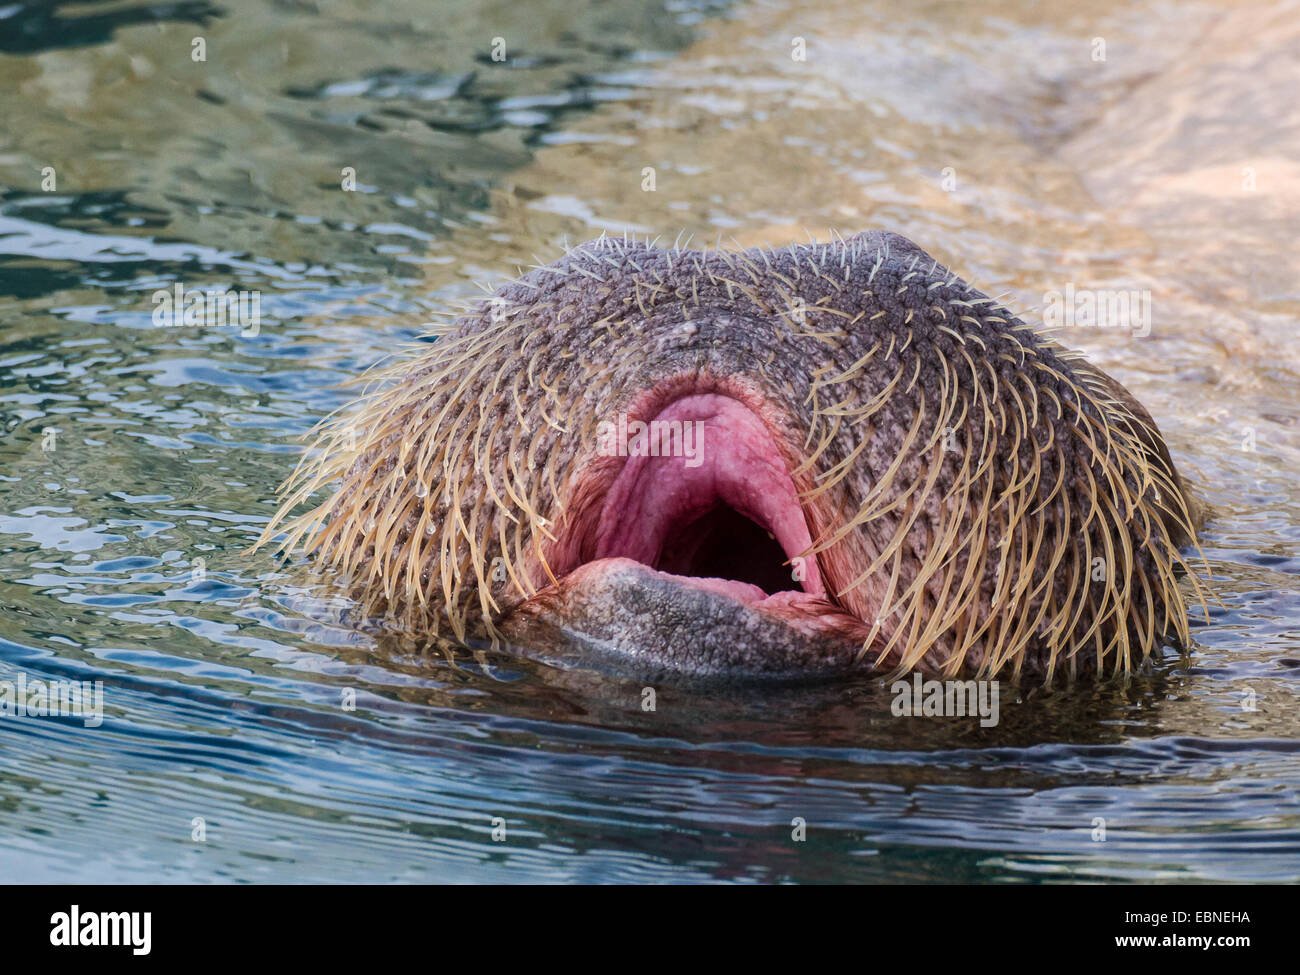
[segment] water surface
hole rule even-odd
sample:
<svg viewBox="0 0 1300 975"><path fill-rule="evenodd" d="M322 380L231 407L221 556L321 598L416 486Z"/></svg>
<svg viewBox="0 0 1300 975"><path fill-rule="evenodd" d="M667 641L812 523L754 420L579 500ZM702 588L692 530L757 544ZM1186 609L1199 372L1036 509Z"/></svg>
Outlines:
<svg viewBox="0 0 1300 975"><path fill-rule="evenodd" d="M196 3L14 3L0 13L0 678L103 680L106 720L0 719L0 879L15 881L979 881L1300 879L1300 525L1296 230L1300 227L1300 17L1295 4L852 3L718 2ZM770 245L874 227L898 230L1032 318L1049 291L1074 287L1150 291L1150 335L1077 328L1063 336L1130 387L1158 420L1185 475L1215 509L1202 541L1216 597L1190 651L1124 683L1002 699L1000 724L891 717L889 690L870 680L787 690L659 688L655 712L643 712L640 684L367 635L341 624L343 595L264 554L246 556L311 425L353 395L338 385L420 335L449 308L571 242L609 231ZM261 329L154 328L151 294L175 284L262 292ZM790 840L795 817L807 821L806 842Z"/></svg>

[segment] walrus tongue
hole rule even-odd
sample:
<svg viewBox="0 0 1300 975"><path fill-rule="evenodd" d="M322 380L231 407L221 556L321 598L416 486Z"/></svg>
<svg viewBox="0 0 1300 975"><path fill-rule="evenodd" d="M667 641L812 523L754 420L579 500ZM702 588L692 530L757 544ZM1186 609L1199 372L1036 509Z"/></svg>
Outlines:
<svg viewBox="0 0 1300 975"><path fill-rule="evenodd" d="M505 632L525 650L570 654L576 649L636 663L636 670L724 676L802 677L855 667L867 630L828 598L815 558L806 555L812 540L791 476L774 439L758 415L734 398L707 391L672 400L650 422L619 422L617 449L628 456L603 497L593 534L584 534L587 559L505 619Z"/></svg>

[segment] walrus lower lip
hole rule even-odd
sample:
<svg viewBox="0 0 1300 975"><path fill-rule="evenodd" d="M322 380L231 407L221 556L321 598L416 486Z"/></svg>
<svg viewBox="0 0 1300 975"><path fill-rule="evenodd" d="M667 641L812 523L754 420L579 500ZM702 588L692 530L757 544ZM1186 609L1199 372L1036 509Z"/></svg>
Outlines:
<svg viewBox="0 0 1300 975"><path fill-rule="evenodd" d="M651 414L649 423L623 423L617 430L637 433L618 450L628 456L610 472L594 513L573 523L557 548L571 554L558 581L515 609L504 626L514 640L537 647L593 650L680 673L800 677L849 669L857 664L867 629L828 597L812 548L811 534L789 470L773 435L755 410L730 395L687 387ZM654 441L651 431L671 431L677 439Z"/></svg>
<svg viewBox="0 0 1300 975"><path fill-rule="evenodd" d="M769 595L757 586L721 579L676 576L623 557L587 562L515 609L503 622L503 630L522 652L547 658L576 659L656 678L668 674L712 678L805 679L834 675L865 666L861 651L867 630L860 622L820 597L792 590Z"/></svg>

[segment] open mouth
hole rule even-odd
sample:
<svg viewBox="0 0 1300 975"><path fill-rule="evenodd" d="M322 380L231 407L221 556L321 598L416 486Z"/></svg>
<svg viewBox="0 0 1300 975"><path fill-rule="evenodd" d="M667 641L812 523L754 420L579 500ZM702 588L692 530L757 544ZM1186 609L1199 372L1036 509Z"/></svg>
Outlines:
<svg viewBox="0 0 1300 975"><path fill-rule="evenodd" d="M558 582L515 610L514 623L540 621L580 641L623 656L695 672L800 673L842 669L856 662L866 629L830 597L812 546L809 524L779 444L759 414L737 398L714 391L686 391L640 420L622 417L603 426L601 453L609 458L585 493L593 500L561 531ZM537 628L530 625L528 637L538 639Z"/></svg>
<svg viewBox="0 0 1300 975"><path fill-rule="evenodd" d="M750 604L780 593L801 592L820 597L825 594L815 558L807 555L812 540L792 480L776 444L758 416L737 400L713 392L676 399L646 424L628 425L635 436L617 443L629 455L606 497L596 532L594 559L625 558Z"/></svg>

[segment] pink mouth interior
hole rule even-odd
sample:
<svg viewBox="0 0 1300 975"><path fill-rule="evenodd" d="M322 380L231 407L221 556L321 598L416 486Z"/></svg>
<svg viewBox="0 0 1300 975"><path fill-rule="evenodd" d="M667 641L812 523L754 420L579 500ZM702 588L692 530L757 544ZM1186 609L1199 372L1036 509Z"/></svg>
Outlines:
<svg viewBox="0 0 1300 975"><path fill-rule="evenodd" d="M686 396L671 403L654 418L661 425L679 423L684 434L670 440L677 447L668 456L629 456L606 497L597 528L595 558L628 558L678 577L694 577L690 583L750 603L790 590L825 598L815 558L805 558L801 582L794 579L792 562L812 544L791 476L774 440L756 414L736 400L713 392ZM628 454L638 454L638 437L628 434ZM639 445L654 441L644 432Z"/></svg>

